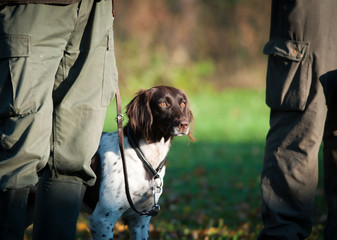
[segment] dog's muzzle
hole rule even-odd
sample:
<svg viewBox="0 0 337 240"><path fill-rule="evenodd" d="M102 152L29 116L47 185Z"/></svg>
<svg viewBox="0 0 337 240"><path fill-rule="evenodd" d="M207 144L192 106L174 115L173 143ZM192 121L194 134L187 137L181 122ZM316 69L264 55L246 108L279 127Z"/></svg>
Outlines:
<svg viewBox="0 0 337 240"><path fill-rule="evenodd" d="M188 135L190 129L189 126L189 122L184 120L182 121L180 121L175 124L175 126L173 126L172 131L173 132L171 132L173 136L181 136Z"/></svg>

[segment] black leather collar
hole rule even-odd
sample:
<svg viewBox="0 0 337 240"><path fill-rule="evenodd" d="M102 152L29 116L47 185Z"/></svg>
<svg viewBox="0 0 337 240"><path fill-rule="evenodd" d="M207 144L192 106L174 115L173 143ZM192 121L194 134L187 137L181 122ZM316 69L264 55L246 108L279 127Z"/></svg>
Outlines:
<svg viewBox="0 0 337 240"><path fill-rule="evenodd" d="M155 179L159 177L159 174L165 165L167 161L166 157L159 165L155 170L152 165L147 161L145 156L139 147L138 143L136 142L134 138L134 133L133 135L128 127L126 127L127 131L128 140L131 146L136 152L136 153L139 158L143 163L147 170L151 173L153 178Z"/></svg>

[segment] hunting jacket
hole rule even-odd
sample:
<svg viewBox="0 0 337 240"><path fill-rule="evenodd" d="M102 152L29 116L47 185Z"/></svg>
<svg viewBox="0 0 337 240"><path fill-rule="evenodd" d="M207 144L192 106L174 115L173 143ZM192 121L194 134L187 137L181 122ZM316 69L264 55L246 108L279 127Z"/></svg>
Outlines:
<svg viewBox="0 0 337 240"><path fill-rule="evenodd" d="M28 4L32 3L37 4L37 3L42 4L70 4L75 3L81 1L79 0L0 0L0 6L9 5L24 4Z"/></svg>

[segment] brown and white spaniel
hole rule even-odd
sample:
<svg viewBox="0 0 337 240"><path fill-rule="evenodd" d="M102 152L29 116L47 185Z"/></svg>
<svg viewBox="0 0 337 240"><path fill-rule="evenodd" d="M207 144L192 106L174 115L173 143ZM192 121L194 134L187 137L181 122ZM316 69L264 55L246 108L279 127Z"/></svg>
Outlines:
<svg viewBox="0 0 337 240"><path fill-rule="evenodd" d="M128 176L129 187L132 201L139 211L151 211L162 192L156 189L161 188L166 166L163 162L169 150L173 137L187 135L193 140L190 128L193 118L186 95L183 91L172 87L158 86L147 90L140 90L126 107L126 114L129 120L124 129L125 139L124 137L125 154ZM98 151L92 162L92 166L98 177L95 186L87 189L83 203L93 210L90 218L90 229L94 239L107 240L113 239L114 225L121 216L129 228L132 239L148 239L150 216L138 214L131 208L126 196L122 163L118 141L118 133L113 133L103 133ZM156 177L140 159L139 151L154 169L160 168Z"/></svg>

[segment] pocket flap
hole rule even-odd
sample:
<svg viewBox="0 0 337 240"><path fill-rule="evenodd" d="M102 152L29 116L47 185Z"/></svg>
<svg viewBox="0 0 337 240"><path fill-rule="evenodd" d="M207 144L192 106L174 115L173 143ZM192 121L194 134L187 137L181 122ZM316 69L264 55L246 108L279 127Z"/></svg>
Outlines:
<svg viewBox="0 0 337 240"><path fill-rule="evenodd" d="M264 48L263 53L267 55L274 55L286 58L290 60L297 61L297 62L301 61L305 58L308 47L308 43L289 40L279 39L272 39L266 44Z"/></svg>
<svg viewBox="0 0 337 240"><path fill-rule="evenodd" d="M1 45L0 52L0 60L1 58L22 57L28 57L30 52L30 36L28 35L23 35L9 34L11 35L6 35L0 36L0 47Z"/></svg>

